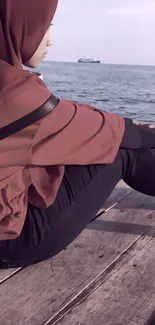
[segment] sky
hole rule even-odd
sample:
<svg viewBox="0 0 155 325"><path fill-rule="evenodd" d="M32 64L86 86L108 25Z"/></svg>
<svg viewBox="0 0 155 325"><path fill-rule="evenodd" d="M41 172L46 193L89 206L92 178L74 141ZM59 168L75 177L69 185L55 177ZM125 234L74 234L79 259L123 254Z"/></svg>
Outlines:
<svg viewBox="0 0 155 325"><path fill-rule="evenodd" d="M80 56L93 57L99 59L104 63L125 64L155 65L155 0L59 0L58 8L51 29L51 36L53 41L53 45L49 50L46 60L61 61L77 61Z"/></svg>

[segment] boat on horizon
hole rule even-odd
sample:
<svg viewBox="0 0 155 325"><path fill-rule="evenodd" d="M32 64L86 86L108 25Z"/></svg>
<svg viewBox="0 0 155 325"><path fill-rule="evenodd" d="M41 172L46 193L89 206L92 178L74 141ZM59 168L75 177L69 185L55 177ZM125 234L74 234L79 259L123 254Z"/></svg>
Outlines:
<svg viewBox="0 0 155 325"><path fill-rule="evenodd" d="M101 61L94 58L90 58L82 57L83 58L79 58L78 61L80 63L101 63Z"/></svg>

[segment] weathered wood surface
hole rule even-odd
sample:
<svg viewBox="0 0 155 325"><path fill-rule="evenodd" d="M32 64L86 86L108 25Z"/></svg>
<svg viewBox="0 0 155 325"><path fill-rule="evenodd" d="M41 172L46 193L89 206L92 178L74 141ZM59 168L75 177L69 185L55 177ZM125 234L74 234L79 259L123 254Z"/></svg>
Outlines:
<svg viewBox="0 0 155 325"><path fill-rule="evenodd" d="M4 270L0 270L0 284L7 280L9 278L21 270L21 268L16 268L14 269L10 269L6 270L8 269Z"/></svg>
<svg viewBox="0 0 155 325"><path fill-rule="evenodd" d="M155 223L155 216L154 212L155 206L155 199L150 197L144 196L135 192L122 201L113 209L108 211L92 223L83 232L67 249L52 259L52 264L50 260L24 269L20 272L12 277L0 286L1 293L0 298L1 309L0 314L0 320L2 324L9 325L19 324L26 325L31 325L56 324L58 319L76 304L76 299L79 300L89 294L104 282L110 281L109 277L115 276L115 274L123 264L127 264L130 259L147 245L154 235L154 226L148 233L149 227ZM147 236L144 235L147 231ZM143 264L143 259L140 263Z"/></svg>
<svg viewBox="0 0 155 325"><path fill-rule="evenodd" d="M133 317L136 317L135 322L139 322L144 325L149 315L144 311L148 311L148 307L147 302L151 296L155 294L155 262L154 258L155 254L155 238L151 238L150 236L155 235L155 231L153 228L150 235L150 231L146 235L144 240L145 244L135 252L135 254L127 261L122 262L118 263L117 268L111 272L110 276L103 284L84 300L81 304L77 305L73 310L60 321L57 323L60 325L74 325L78 324L101 325L99 324L108 325L117 325L130 324ZM143 239L139 239L137 243L139 245ZM143 313L138 314L142 306ZM148 236L149 241L146 240Z"/></svg>
<svg viewBox="0 0 155 325"><path fill-rule="evenodd" d="M125 325L144 325L144 320L139 319L138 321L132 321L129 323L125 323Z"/></svg>
<svg viewBox="0 0 155 325"><path fill-rule="evenodd" d="M105 204L101 209L99 212L100 214L103 210L104 211L115 205L132 192L133 190L129 187L122 181L120 181ZM0 283L1 283L11 276L15 273L19 271L19 269L10 269L6 270L0 270Z"/></svg>
<svg viewBox="0 0 155 325"><path fill-rule="evenodd" d="M137 314L133 319L135 320L133 321L138 321L139 319L143 320L144 324L147 325L154 325L155 323L155 290L147 299L141 306ZM150 280L148 277L148 281ZM150 264L149 268L151 266ZM145 323L144 321L145 319ZM153 258L154 260L154 257Z"/></svg>

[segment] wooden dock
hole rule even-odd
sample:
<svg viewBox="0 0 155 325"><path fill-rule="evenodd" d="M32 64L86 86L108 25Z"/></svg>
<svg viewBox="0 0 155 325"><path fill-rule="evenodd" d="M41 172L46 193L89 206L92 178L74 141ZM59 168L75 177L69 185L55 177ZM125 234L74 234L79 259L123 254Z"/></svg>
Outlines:
<svg viewBox="0 0 155 325"><path fill-rule="evenodd" d="M0 325L83 325L155 325L155 202L155 198L140 194L127 187L124 183L120 182L104 207L99 217L93 221L69 247L53 258L42 263L21 269L0 270Z"/></svg>

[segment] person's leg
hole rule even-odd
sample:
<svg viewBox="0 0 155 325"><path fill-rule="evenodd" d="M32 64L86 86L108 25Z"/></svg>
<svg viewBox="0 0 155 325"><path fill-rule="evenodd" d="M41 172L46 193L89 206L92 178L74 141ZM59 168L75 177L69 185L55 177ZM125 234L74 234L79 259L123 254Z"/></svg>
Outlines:
<svg viewBox="0 0 155 325"><path fill-rule="evenodd" d="M153 181L154 177L154 172L155 164L154 166L155 152L155 129L149 129L145 127L140 127L135 124L129 119L125 119L125 131L120 148L127 149L139 149L137 150L130 150L130 162L134 161L134 165L130 167L129 172L125 174L124 180L129 186L142 193L149 195L154 196L154 185ZM152 149L146 149L150 147ZM149 171L150 168L150 173Z"/></svg>
<svg viewBox="0 0 155 325"><path fill-rule="evenodd" d="M29 205L26 221L21 234L17 239L0 242L0 268L15 267L25 266L39 262L51 257L58 253L74 240L94 217L107 199L122 176L122 158L119 154L113 165L70 166L66 167L65 174L55 201L48 209L39 209L31 205Z"/></svg>
<svg viewBox="0 0 155 325"><path fill-rule="evenodd" d="M72 166L66 167L65 175L57 196L56 200L52 206L45 210L41 210L29 205L27 217L22 233L16 240L0 242L0 255L1 263L0 268L24 266L39 262L51 257L58 253L74 240L94 217L99 210L103 205L120 179L122 178L131 186L144 193L155 196L155 175L154 171L155 161L155 156L149 149L131 150L125 150L121 149L113 163L109 165Z"/></svg>
<svg viewBox="0 0 155 325"><path fill-rule="evenodd" d="M126 172L123 178L123 179L128 185L137 191L138 191L144 194L152 196L155 196L155 183L154 185L155 179L155 153L153 150L149 149L141 149L137 150L129 150L130 154L130 166L127 173Z"/></svg>

